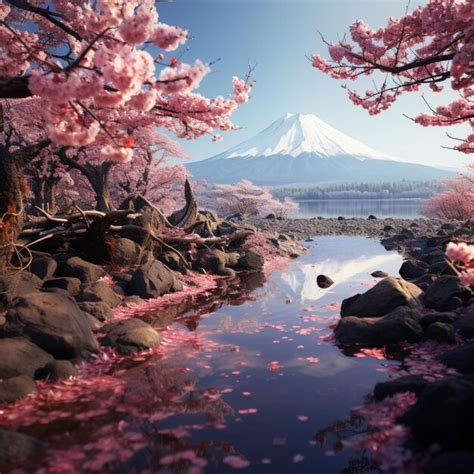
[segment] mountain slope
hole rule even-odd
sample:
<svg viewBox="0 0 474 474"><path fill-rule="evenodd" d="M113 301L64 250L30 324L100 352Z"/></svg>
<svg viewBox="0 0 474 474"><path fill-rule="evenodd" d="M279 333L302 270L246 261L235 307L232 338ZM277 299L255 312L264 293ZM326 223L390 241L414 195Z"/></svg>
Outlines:
<svg viewBox="0 0 474 474"><path fill-rule="evenodd" d="M220 154L208 159L188 164L187 167L195 178L217 183L232 183L244 178L261 185L276 185L298 183L312 183L334 181L367 181L413 179L435 179L452 175L450 172L432 167L400 161L388 155L379 152L344 134L313 115L287 114L253 137Z"/></svg>

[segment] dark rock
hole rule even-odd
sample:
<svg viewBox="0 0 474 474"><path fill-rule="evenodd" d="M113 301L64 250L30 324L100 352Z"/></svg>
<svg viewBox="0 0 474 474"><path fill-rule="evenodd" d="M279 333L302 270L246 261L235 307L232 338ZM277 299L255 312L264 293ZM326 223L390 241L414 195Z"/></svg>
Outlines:
<svg viewBox="0 0 474 474"><path fill-rule="evenodd" d="M462 338L467 339L474 338L474 313L470 313L461 317L454 322L454 326L457 331Z"/></svg>
<svg viewBox="0 0 474 474"><path fill-rule="evenodd" d="M247 249L241 257L238 262L238 266L246 270L254 271L258 271L262 269L265 262L264 258L261 254L256 251L252 249Z"/></svg>
<svg viewBox="0 0 474 474"><path fill-rule="evenodd" d="M385 225L383 229L384 232L388 232L393 231L396 229L393 226L389 225Z"/></svg>
<svg viewBox="0 0 474 474"><path fill-rule="evenodd" d="M80 302L78 304L81 310L95 317L100 321L104 321L108 319L112 316L113 312L109 305L106 303L99 301L97 302L86 301Z"/></svg>
<svg viewBox="0 0 474 474"><path fill-rule="evenodd" d="M377 219L375 215L369 215L367 219L370 220L375 220Z"/></svg>
<svg viewBox="0 0 474 474"><path fill-rule="evenodd" d="M15 377L9 378L0 383L0 403L11 403L30 394L36 391L35 383L33 381L29 376L25 375L20 375Z"/></svg>
<svg viewBox="0 0 474 474"><path fill-rule="evenodd" d="M413 239L415 236L414 232L412 230L405 228L404 227L401 231L401 235L405 236L411 239Z"/></svg>
<svg viewBox="0 0 474 474"><path fill-rule="evenodd" d="M102 302L112 307L117 305L121 303L121 298L116 294L109 284L104 281L98 281L87 286L76 299L77 301L82 302Z"/></svg>
<svg viewBox="0 0 474 474"><path fill-rule="evenodd" d="M437 248L423 252L419 257L420 259L421 260L429 264L434 263L432 262L443 260L445 259L445 252Z"/></svg>
<svg viewBox="0 0 474 474"><path fill-rule="evenodd" d="M48 280L43 284L43 288L48 289L54 288L58 288L66 290L70 294L74 296L78 295L81 290L81 282L78 278L72 277L59 277L52 279Z"/></svg>
<svg viewBox="0 0 474 474"><path fill-rule="evenodd" d="M30 271L41 279L44 280L50 279L53 277L58 265L56 261L53 258L44 256L45 257L35 258L32 262L30 267Z"/></svg>
<svg viewBox="0 0 474 474"><path fill-rule="evenodd" d="M381 346L391 344L396 344L402 342L416 342L420 340L424 331L419 323L419 313L415 310L409 308L405 306L400 306L387 315L377 318L360 318L353 316L348 316L341 319L335 329L335 338L342 344L357 344L375 346Z"/></svg>
<svg viewBox="0 0 474 474"><path fill-rule="evenodd" d="M126 238L116 238L113 242L111 253L112 253L111 259L113 264L122 267L132 265L138 263L140 255L141 249L140 245L134 241Z"/></svg>
<svg viewBox="0 0 474 474"><path fill-rule="evenodd" d="M195 261L193 265L194 269L198 270L203 269L213 274L218 274L225 268L226 264L226 257L225 252L217 249L202 249L197 252Z"/></svg>
<svg viewBox="0 0 474 474"><path fill-rule="evenodd" d="M444 275L459 276L460 274L458 270L454 266L451 262L446 259L445 259L432 263L429 267L429 273L440 275Z"/></svg>
<svg viewBox="0 0 474 474"><path fill-rule="evenodd" d="M411 281L411 283L412 283L419 287L420 289L425 290L431 285L434 280L434 276L428 273L418 278Z"/></svg>
<svg viewBox="0 0 474 474"><path fill-rule="evenodd" d="M334 283L334 281L329 277L321 274L317 276L317 284L319 288L326 289L333 285Z"/></svg>
<svg viewBox="0 0 474 474"><path fill-rule="evenodd" d="M238 230L238 227L233 224L229 222L224 221L220 223L219 223L216 228L215 235L220 236L230 235Z"/></svg>
<svg viewBox="0 0 474 474"><path fill-rule="evenodd" d="M345 217L342 216L338 216L337 219L339 221L345 220Z"/></svg>
<svg viewBox="0 0 474 474"><path fill-rule="evenodd" d="M0 354L2 355L0 359L0 378L5 379L22 375L28 375L31 379L35 377L37 371L53 361L53 357L39 347L32 343L28 339L21 337L9 337L5 338L0 338Z"/></svg>
<svg viewBox="0 0 474 474"><path fill-rule="evenodd" d="M398 393L411 392L419 396L425 389L428 385L429 382L419 375L410 375L384 382L380 382L375 385L374 392L374 396L377 401L381 401L387 397L392 396Z"/></svg>
<svg viewBox="0 0 474 474"><path fill-rule="evenodd" d="M25 271L21 271L11 275L0 275L0 302L7 303L11 302L16 297L37 291L43 285L43 281L33 273Z"/></svg>
<svg viewBox="0 0 474 474"><path fill-rule="evenodd" d="M387 277L379 282L373 287L363 294L354 296L350 298L343 300L341 308L341 317L349 316L372 317L382 316L390 312L399 306L407 306L411 308L420 308L419 298L423 291L415 285L400 278L392 277Z"/></svg>
<svg viewBox="0 0 474 474"><path fill-rule="evenodd" d="M443 275L434 281L427 289L424 294L423 299L425 306L439 311L448 311L460 306L459 301L463 302L468 300L472 294L470 290L462 284L458 278L454 276ZM459 300L455 300L456 296Z"/></svg>
<svg viewBox="0 0 474 474"><path fill-rule="evenodd" d="M9 465L26 459L36 454L46 446L44 444L34 438L24 434L2 429L0 429L0 465Z"/></svg>
<svg viewBox="0 0 474 474"><path fill-rule="evenodd" d="M120 272L116 271L118 272L112 272L110 273L114 280L114 281L118 282L122 282L129 283L132 277L132 274L127 272Z"/></svg>
<svg viewBox="0 0 474 474"><path fill-rule="evenodd" d="M433 313L422 316L420 322L424 330L425 330L432 324L437 322L451 324L457 319L456 313L443 312L445 313Z"/></svg>
<svg viewBox="0 0 474 474"><path fill-rule="evenodd" d="M371 273L371 276L375 278L384 278L389 276L390 275L386 272L379 270L378 270Z"/></svg>
<svg viewBox="0 0 474 474"><path fill-rule="evenodd" d="M271 213L269 214L264 218L269 219L274 219L276 218L275 214Z"/></svg>
<svg viewBox="0 0 474 474"><path fill-rule="evenodd" d="M73 377L77 375L77 370L71 362L67 360L55 360L51 363L47 364L41 372L41 378L49 380L58 380L67 379Z"/></svg>
<svg viewBox="0 0 474 474"><path fill-rule="evenodd" d="M134 295L126 297L122 302L122 305L125 306L133 306L145 303L145 300L135 295Z"/></svg>
<svg viewBox="0 0 474 474"><path fill-rule="evenodd" d="M116 349L120 354L127 355L132 354L138 351L150 349L158 347L161 340L161 336L153 327L137 318L129 318L131 319L107 324L103 326L102 331L106 336L100 342L106 346L110 346Z"/></svg>
<svg viewBox="0 0 474 474"><path fill-rule="evenodd" d="M86 312L84 312L84 314L90 327L93 332L97 331L102 327L103 323L97 319L97 318L90 314Z"/></svg>
<svg viewBox="0 0 474 474"><path fill-rule="evenodd" d="M62 276L67 276L79 278L83 284L90 284L96 281L107 273L105 271L102 267L86 261L79 257L69 257L58 270Z"/></svg>
<svg viewBox="0 0 474 474"><path fill-rule="evenodd" d="M411 280L422 276L428 272L429 267L425 262L420 261L406 260L402 265L399 271L400 276L405 279Z"/></svg>
<svg viewBox="0 0 474 474"><path fill-rule="evenodd" d="M73 298L65 294L38 292L16 299L6 314L7 321L4 327L4 331L11 335L26 337L32 342L57 358L64 359L87 358L90 354L98 351L98 345L84 314L77 305Z"/></svg>
<svg viewBox="0 0 474 474"><path fill-rule="evenodd" d="M170 269L175 271L179 271L181 273L186 273L187 269L186 265L177 253L170 251L166 251L157 256L157 259L166 265Z"/></svg>
<svg viewBox="0 0 474 474"><path fill-rule="evenodd" d="M129 295L136 295L145 298L155 298L171 291L178 291L182 289L182 285L177 279L174 273L161 262L154 260L150 260L142 265L133 273L132 278L127 287L127 291Z"/></svg>
<svg viewBox="0 0 474 474"><path fill-rule="evenodd" d="M229 220L233 221L231 220L241 221L243 219L243 215L240 213L235 213L226 217L225 220L229 221Z"/></svg>
<svg viewBox="0 0 474 474"><path fill-rule="evenodd" d="M455 343L456 341L455 333L454 328L451 324L440 322L435 322L428 327L425 334L426 339L433 340L438 342Z"/></svg>
<svg viewBox="0 0 474 474"><path fill-rule="evenodd" d="M474 382L472 378L451 378L431 383L424 391L413 406L401 417L400 421L409 427L416 442L423 448L427 448L433 444L439 444L443 450L474 450L474 438L471 433L474 425Z"/></svg>
<svg viewBox="0 0 474 474"><path fill-rule="evenodd" d="M474 463L474 453L466 451L450 451L439 454L427 462L424 469L424 474L472 474Z"/></svg>
<svg viewBox="0 0 474 474"><path fill-rule="evenodd" d="M441 229L448 230L453 230L457 227L454 224L450 223L446 223L442 225L441 224Z"/></svg>
<svg viewBox="0 0 474 474"><path fill-rule="evenodd" d="M459 372L467 374L474 374L474 342L471 342L458 347L446 352L439 357L439 360L448 367L456 369Z"/></svg>

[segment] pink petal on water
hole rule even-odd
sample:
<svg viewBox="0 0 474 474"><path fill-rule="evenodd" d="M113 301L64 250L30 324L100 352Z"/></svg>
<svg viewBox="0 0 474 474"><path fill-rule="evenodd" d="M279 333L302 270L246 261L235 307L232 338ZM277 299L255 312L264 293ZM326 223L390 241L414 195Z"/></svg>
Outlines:
<svg viewBox="0 0 474 474"><path fill-rule="evenodd" d="M242 457L233 455L230 455L223 458L223 462L235 469L241 469L250 466L250 462L246 459Z"/></svg>

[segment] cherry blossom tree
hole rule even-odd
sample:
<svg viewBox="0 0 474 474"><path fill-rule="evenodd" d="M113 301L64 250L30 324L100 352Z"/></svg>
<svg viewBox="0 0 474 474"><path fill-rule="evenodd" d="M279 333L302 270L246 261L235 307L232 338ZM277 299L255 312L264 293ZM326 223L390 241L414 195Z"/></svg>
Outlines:
<svg viewBox="0 0 474 474"><path fill-rule="evenodd" d="M273 197L269 189L260 187L255 185L249 180L242 180L235 184L218 184L205 191L199 198L199 203L206 208L216 211L219 215L226 216L237 213L247 216L261 216L270 213L283 217L289 213L297 210L298 205L288 197L281 201Z"/></svg>
<svg viewBox="0 0 474 474"><path fill-rule="evenodd" d="M380 79L373 89L360 93L347 88L351 100L368 111L373 116L389 108L403 93L420 91L426 85L434 92L442 92L446 84L459 94L459 98L448 104L431 109L431 113L423 113L414 118L415 122L423 126L448 126L465 123L474 128L474 3L470 0L429 0L426 5L418 7L398 20L390 17L386 26L374 30L359 19L350 26L350 40L346 37L336 43L327 43L331 62L318 55L312 56L312 66L338 80L355 81L363 77L378 75ZM455 149L464 153L474 153L474 134L472 131L465 139L459 139Z"/></svg>
<svg viewBox="0 0 474 474"><path fill-rule="evenodd" d="M421 210L422 214L428 217L433 217L450 220L461 220L470 219L474 214L474 174L465 173L456 178L446 182L447 189L441 192L436 194L424 202Z"/></svg>
<svg viewBox="0 0 474 474"><path fill-rule="evenodd" d="M123 163L132 161L135 139L128 129L132 122L137 128L147 126L166 129L180 138L193 139L210 134L215 141L221 138L216 132L236 129L230 118L239 105L248 101L252 85L249 79L232 78L233 92L229 97L220 96L209 99L196 92L202 80L210 72L210 65L198 60L193 64L183 64L174 56L165 56L186 42L188 35L186 30L160 22L154 0L80 0L57 0L47 1L7 0L0 4L0 99L17 102L33 97L38 105L38 114L45 123L46 136L39 141L23 140L20 153L19 144L12 145L14 122L5 130L5 117L1 117L0 168L3 178L0 184L2 237L14 238L15 231L20 227L23 202L20 172L28 161L36 157L39 149L53 144L60 147L95 147L101 159Z"/></svg>

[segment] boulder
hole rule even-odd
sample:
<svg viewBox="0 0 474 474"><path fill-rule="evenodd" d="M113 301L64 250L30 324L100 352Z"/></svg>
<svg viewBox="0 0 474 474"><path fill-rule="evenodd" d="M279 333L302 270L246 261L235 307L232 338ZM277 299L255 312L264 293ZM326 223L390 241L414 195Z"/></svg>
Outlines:
<svg viewBox="0 0 474 474"><path fill-rule="evenodd" d="M81 290L81 282L78 278L72 277L60 277L51 279L44 282L43 287L46 289L57 288L66 290L71 295L75 296L79 294Z"/></svg>
<svg viewBox="0 0 474 474"><path fill-rule="evenodd" d="M465 315L461 317L454 322L454 326L457 331L462 338L467 339L474 338L474 313L470 313Z"/></svg>
<svg viewBox="0 0 474 474"><path fill-rule="evenodd" d="M390 275L386 272L379 270L378 270L371 273L371 276L375 278L384 278L389 276Z"/></svg>
<svg viewBox="0 0 474 474"><path fill-rule="evenodd" d="M141 246L133 240L125 238L117 238L112 241L113 243L111 252L112 254L111 262L120 267L128 266L133 265L137 263L140 257L141 250Z"/></svg>
<svg viewBox="0 0 474 474"><path fill-rule="evenodd" d="M399 420L410 428L413 436L418 445L425 449L434 444L439 444L443 450L474 450L474 438L471 433L474 425L474 379L470 378L461 378L457 377L430 383L420 396L417 401Z"/></svg>
<svg viewBox="0 0 474 474"><path fill-rule="evenodd" d="M452 263L445 258L443 260L437 261L433 263L429 266L429 273L439 275L445 275L458 276L459 278L460 273Z"/></svg>
<svg viewBox="0 0 474 474"><path fill-rule="evenodd" d="M92 263L86 261L79 257L75 256L69 258L62 264L58 270L61 276L66 276L79 278L83 284L87 285L97 281L100 278L106 274L105 270L101 267Z"/></svg>
<svg viewBox="0 0 474 474"><path fill-rule="evenodd" d="M112 288L107 282L103 281L98 281L87 286L75 299L79 302L101 302L106 304L112 307L117 305L121 303L121 298L116 294Z"/></svg>
<svg viewBox="0 0 474 474"><path fill-rule="evenodd" d="M424 470L424 474L469 474L473 471L472 467L474 466L474 453L466 451L449 451L437 455L426 463Z"/></svg>
<svg viewBox="0 0 474 474"><path fill-rule="evenodd" d="M186 265L176 252L169 251L165 251L158 255L157 259L166 265L170 269L175 271L179 271L181 273L186 273L187 269Z"/></svg>
<svg viewBox="0 0 474 474"><path fill-rule="evenodd" d="M12 403L19 399L24 397L36 391L36 387L34 382L29 376L25 375L18 375L18 376L6 379L0 383L0 403Z"/></svg>
<svg viewBox="0 0 474 474"><path fill-rule="evenodd" d="M335 338L342 344L357 344L369 346L380 346L405 342L416 342L422 339L423 331L419 321L420 317L417 311L404 306L397 308L390 313L382 317L374 318L361 318L353 316L348 316L341 319L335 329Z"/></svg>
<svg viewBox="0 0 474 474"><path fill-rule="evenodd" d="M474 342L471 342L458 347L446 352L439 357L439 360L449 368L453 368L462 373L470 374L474 374Z"/></svg>
<svg viewBox="0 0 474 474"><path fill-rule="evenodd" d="M41 378L46 379L51 381L65 379L76 376L77 374L77 370L71 362L67 360L56 360L46 365L41 371Z"/></svg>
<svg viewBox="0 0 474 474"><path fill-rule="evenodd" d="M43 443L32 437L24 434L8 430L0 429L0 465L8 466L9 465L26 459L36 454L46 446Z"/></svg>
<svg viewBox="0 0 474 474"><path fill-rule="evenodd" d="M0 275L0 303L9 303L16 297L37 291L42 286L43 282L39 277L32 273L27 271L22 271L9 275Z"/></svg>
<svg viewBox="0 0 474 474"><path fill-rule="evenodd" d="M101 332L105 334L101 341L102 345L114 347L120 354L127 355L143 350L152 349L158 347L161 340L161 336L153 327L137 318L132 318L127 320L110 323L103 326Z"/></svg>
<svg viewBox="0 0 474 474"><path fill-rule="evenodd" d="M30 271L41 279L44 280L50 279L53 277L56 270L58 266L57 262L51 257L43 256L44 257L35 258L32 262L30 267Z"/></svg>
<svg viewBox="0 0 474 474"><path fill-rule="evenodd" d="M177 279L174 273L162 263L155 260L150 260L138 268L133 273L131 281L127 284L127 293L130 295L136 295L142 298L155 298L171 291L178 291L182 289L182 285Z"/></svg>
<svg viewBox="0 0 474 474"><path fill-rule="evenodd" d="M434 309L438 311L450 311L460 306L472 296L472 292L460 282L459 278L455 276L443 275L438 278L428 287L423 296L423 300L426 307Z"/></svg>
<svg viewBox="0 0 474 474"><path fill-rule="evenodd" d="M65 359L85 358L98 351L98 344L91 330L86 317L72 297L62 293L37 292L16 299L7 312L4 330L10 335L23 336L56 358Z"/></svg>
<svg viewBox="0 0 474 474"><path fill-rule="evenodd" d="M377 401L381 401L387 397L392 396L398 393L411 392L419 396L426 388L429 382L419 375L408 375L410 376L405 376L385 382L380 382L375 385L374 392L374 396Z"/></svg>
<svg viewBox="0 0 474 474"><path fill-rule="evenodd" d="M399 271L400 276L405 279L411 280L422 276L428 272L429 266L425 262L414 260L406 260L402 265Z"/></svg>
<svg viewBox="0 0 474 474"><path fill-rule="evenodd" d="M443 342L452 344L456 342L454 327L450 324L441 322L435 322L428 327L425 333L425 337L429 340L433 340L439 342Z"/></svg>
<svg viewBox="0 0 474 474"><path fill-rule="evenodd" d="M334 281L329 277L321 274L317 276L317 284L319 288L326 289L333 285L334 283Z"/></svg>
<svg viewBox="0 0 474 474"><path fill-rule="evenodd" d="M239 258L238 263L238 267L246 270L255 271L259 271L263 268L265 261L263 256L258 252L252 249L249 249L244 251L243 255Z"/></svg>
<svg viewBox="0 0 474 474"><path fill-rule="evenodd" d="M95 317L100 321L104 321L108 319L112 316L113 312L109 305L103 302L99 301L98 302L92 301L85 301L83 302L79 302L78 305L81 310Z"/></svg>
<svg viewBox="0 0 474 474"><path fill-rule="evenodd" d="M195 260L193 264L193 268L197 270L203 269L211 273L216 274L220 274L224 269L226 265L226 257L225 252L217 249L202 249L197 252Z"/></svg>
<svg viewBox="0 0 474 474"><path fill-rule="evenodd" d="M425 330L431 325L438 322L442 323L453 324L457 317L456 313L446 312L442 312L444 313L438 312L440 313L433 313L427 314L422 316L420 322L424 330Z"/></svg>
<svg viewBox="0 0 474 474"><path fill-rule="evenodd" d="M375 220L377 219L376 216L371 214L372 215L369 215L367 219L370 220Z"/></svg>
<svg viewBox="0 0 474 474"><path fill-rule="evenodd" d="M341 308L341 316L377 317L382 316L392 311L399 306L405 306L415 309L421 306L419 300L422 290L415 285L397 277L387 277L379 282L373 287L363 294L359 294L347 299L343 300Z"/></svg>
<svg viewBox="0 0 474 474"><path fill-rule="evenodd" d="M53 361L53 357L39 347L32 343L27 339L23 337L5 337L0 339L0 354L2 355L0 359L0 379L6 379L22 375L26 375L31 378L35 378L38 370L43 368L49 363Z"/></svg>

